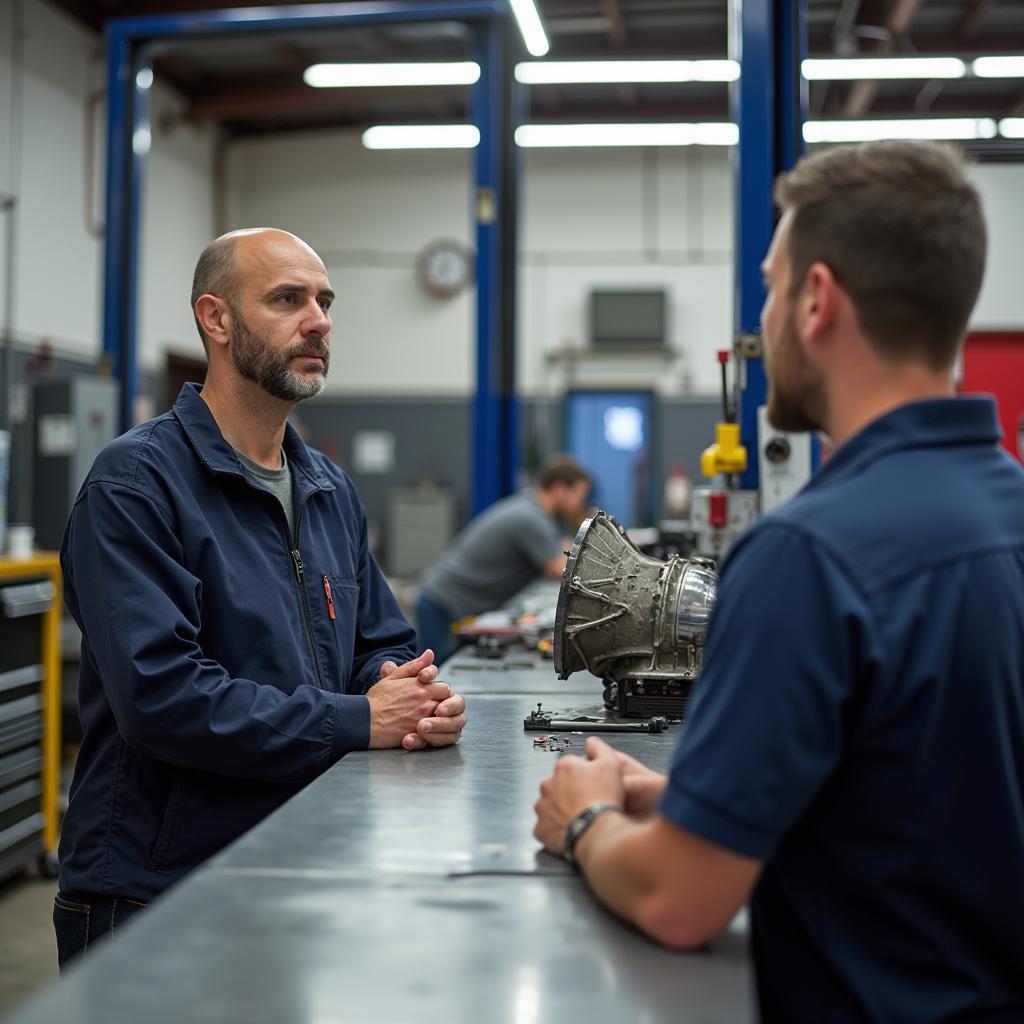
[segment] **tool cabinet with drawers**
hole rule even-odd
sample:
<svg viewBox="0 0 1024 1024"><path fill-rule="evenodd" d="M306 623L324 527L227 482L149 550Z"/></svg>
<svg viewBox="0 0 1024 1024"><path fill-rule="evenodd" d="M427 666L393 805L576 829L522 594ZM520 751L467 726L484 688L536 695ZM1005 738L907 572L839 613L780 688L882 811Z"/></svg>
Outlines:
<svg viewBox="0 0 1024 1024"><path fill-rule="evenodd" d="M58 828L58 798L60 767L60 657L59 653L60 575L58 559L55 554L39 553L27 560L0 559L0 880L36 861L45 874L53 874Z"/></svg>

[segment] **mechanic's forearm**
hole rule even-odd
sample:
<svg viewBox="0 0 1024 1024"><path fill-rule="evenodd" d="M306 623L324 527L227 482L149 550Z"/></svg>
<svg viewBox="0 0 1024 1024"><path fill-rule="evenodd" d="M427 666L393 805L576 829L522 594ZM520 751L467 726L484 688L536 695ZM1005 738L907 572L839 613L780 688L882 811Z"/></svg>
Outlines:
<svg viewBox="0 0 1024 1024"><path fill-rule="evenodd" d="M618 915L650 934L646 925L649 915L648 904L657 895L658 884L651 872L650 857L643 854L648 823L634 820L620 813L611 812L600 815L577 843L575 854L580 870L601 902Z"/></svg>
<svg viewBox="0 0 1024 1024"><path fill-rule="evenodd" d="M659 817L641 821L616 813L607 813L600 816L578 842L575 853L581 872L600 901L616 914L662 944L679 949L691 949L703 944L708 937L693 927L693 922L687 920L685 907L680 911L678 892L672 891L678 880L678 873L686 870L685 864L679 864L674 871L666 872L663 859L654 854L657 843L655 835Z"/></svg>

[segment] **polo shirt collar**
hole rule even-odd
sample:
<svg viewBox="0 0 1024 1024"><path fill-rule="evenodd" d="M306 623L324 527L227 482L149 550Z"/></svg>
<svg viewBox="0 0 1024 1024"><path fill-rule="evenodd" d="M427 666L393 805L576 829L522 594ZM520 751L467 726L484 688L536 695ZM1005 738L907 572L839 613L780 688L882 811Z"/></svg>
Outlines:
<svg viewBox="0 0 1024 1024"><path fill-rule="evenodd" d="M245 477L245 472L235 452L223 436L211 411L201 397L201 386L191 383L185 383L172 410L200 459L212 472L232 474ZM283 446L287 459L293 470L299 470L319 489L334 490L334 485L315 463L308 448L292 425L286 423Z"/></svg>
<svg viewBox="0 0 1024 1024"><path fill-rule="evenodd" d="M871 422L839 449L812 479L808 487L856 473L859 469L883 456L899 450L967 444L997 444L1002 435L998 422L994 400L990 397L973 395L923 400L902 405Z"/></svg>

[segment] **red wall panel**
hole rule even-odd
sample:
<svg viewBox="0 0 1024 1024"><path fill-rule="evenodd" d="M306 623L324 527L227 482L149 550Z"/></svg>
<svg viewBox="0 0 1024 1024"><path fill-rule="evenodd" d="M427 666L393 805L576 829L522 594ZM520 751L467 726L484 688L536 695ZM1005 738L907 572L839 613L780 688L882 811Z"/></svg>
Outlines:
<svg viewBox="0 0 1024 1024"><path fill-rule="evenodd" d="M963 378L958 390L962 393L986 393L994 395L997 400L1000 423L1003 431L1003 446L1017 458L1022 458L1019 441L1024 415L1024 332L981 332L968 335L964 350Z"/></svg>

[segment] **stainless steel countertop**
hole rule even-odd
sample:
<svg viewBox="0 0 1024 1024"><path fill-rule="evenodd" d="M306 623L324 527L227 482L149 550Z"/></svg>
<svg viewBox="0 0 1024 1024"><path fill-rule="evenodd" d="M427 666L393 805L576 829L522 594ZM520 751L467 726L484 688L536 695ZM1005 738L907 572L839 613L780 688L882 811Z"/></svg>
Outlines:
<svg viewBox="0 0 1024 1024"><path fill-rule="evenodd" d="M354 753L319 778L253 831L210 862L218 867L272 868L284 865L302 869L351 871L372 869L374 873L413 872L459 875L476 872L574 874L564 861L544 853L532 835L534 806L541 781L551 773L559 754L532 746L537 733L523 732L522 719L537 706L534 697L474 694L467 699L470 722L459 745L415 754L399 750ZM611 734L604 736L612 745L658 768L666 767L678 733L677 726L662 734ZM596 711L596 706L578 696L574 700L551 701L551 710ZM573 743L568 752L582 754L584 736L569 734Z"/></svg>
<svg viewBox="0 0 1024 1024"><path fill-rule="evenodd" d="M385 751L350 754L240 840L215 857L10 1020L12 1024L209 1022L213 1024L327 1024L331 1022L624 1022L672 1021L741 1024L754 1020L752 974L743 935L728 931L705 953L667 953L604 911L565 863L542 852L531 834L537 789L560 755L534 746L521 721L542 700L553 711L597 711L601 684L586 677L559 682L546 662L537 668L478 673L445 666L442 675L469 696L470 725L457 748L419 753ZM656 768L667 765L679 727L660 735L613 734L604 738ZM582 737L575 737L570 752L582 751Z"/></svg>
<svg viewBox="0 0 1024 1024"><path fill-rule="evenodd" d="M223 1022L289 1024L460 1022L467 1024L689 1021L728 1024L749 1020L749 991L742 943L735 935L722 938L713 953L677 956L651 945L594 905L578 879L531 877L445 879L409 875L378 879L232 875L206 869L145 915L14 1019L20 1024L219 1024Z"/></svg>

